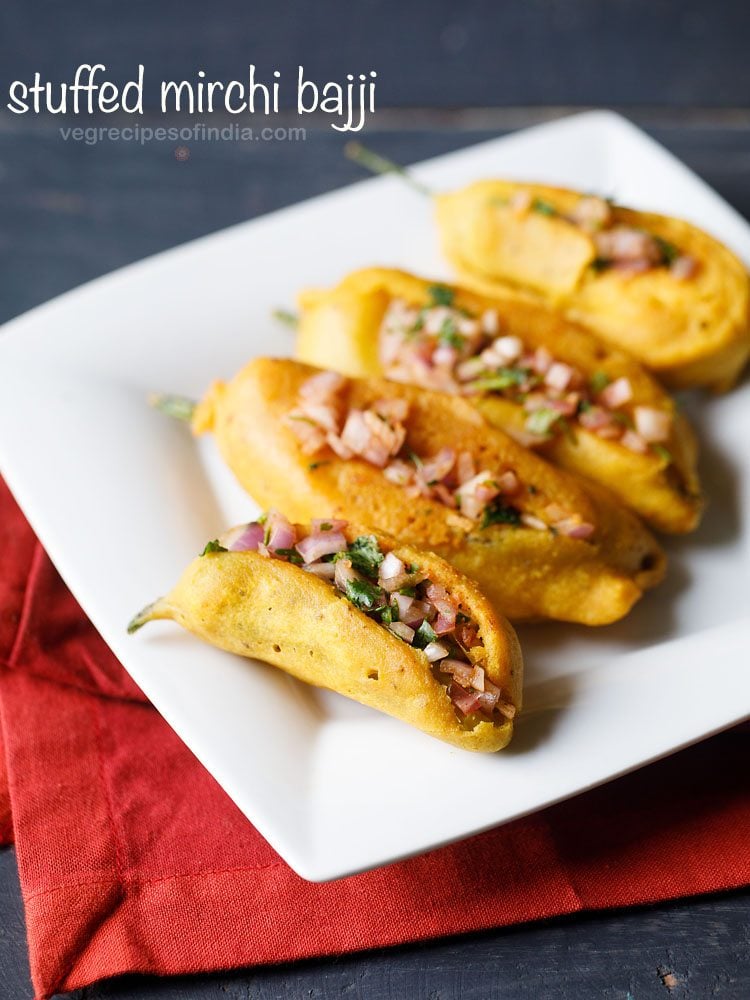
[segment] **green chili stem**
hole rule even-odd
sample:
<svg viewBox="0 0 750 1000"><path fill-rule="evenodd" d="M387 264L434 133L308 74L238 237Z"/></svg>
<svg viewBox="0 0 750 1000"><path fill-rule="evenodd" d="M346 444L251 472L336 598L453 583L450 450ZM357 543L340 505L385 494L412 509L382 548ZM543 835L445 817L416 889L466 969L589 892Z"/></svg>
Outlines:
<svg viewBox="0 0 750 1000"><path fill-rule="evenodd" d="M299 316L292 311L281 308L277 308L272 311L272 317L276 320L293 329L296 329L299 323Z"/></svg>
<svg viewBox="0 0 750 1000"><path fill-rule="evenodd" d="M187 397L177 395L152 393L149 397L149 405L155 409L174 419L189 423L192 419L197 405L195 401Z"/></svg>
<svg viewBox="0 0 750 1000"><path fill-rule="evenodd" d="M432 191L425 185L418 181L402 166L365 147L360 142L352 141L345 145L345 155L351 160L373 173L381 175L393 174L399 177L422 195L432 197Z"/></svg>
<svg viewBox="0 0 750 1000"><path fill-rule="evenodd" d="M146 606L134 616L128 624L127 629L128 634L132 634L139 630L143 625L157 617L162 617L154 612L161 601L160 599Z"/></svg>

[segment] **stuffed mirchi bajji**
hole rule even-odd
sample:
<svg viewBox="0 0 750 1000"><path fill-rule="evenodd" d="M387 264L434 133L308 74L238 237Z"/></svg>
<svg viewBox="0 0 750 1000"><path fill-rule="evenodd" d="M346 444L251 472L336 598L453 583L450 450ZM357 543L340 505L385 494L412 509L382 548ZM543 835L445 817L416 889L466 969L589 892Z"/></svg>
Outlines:
<svg viewBox="0 0 750 1000"><path fill-rule="evenodd" d="M437 222L443 250L462 284L486 295L518 296L556 308L609 343L632 354L672 388L706 386L716 391L728 390L738 379L750 355L750 284L746 267L726 246L696 226L682 219L629 209L602 198L567 189L505 180L484 180L436 197Z"/></svg>
<svg viewBox="0 0 750 1000"><path fill-rule="evenodd" d="M130 624L131 633L155 619L171 619L210 644L236 654L263 660L312 685L328 688L410 724L432 736L463 749L490 752L502 749L511 740L514 719L521 706L522 657L515 633L470 580L435 555L338 519L318 519L307 525L294 524L276 510L254 522L235 528L208 544L201 555L192 561L171 593L145 608Z"/></svg>
<svg viewBox="0 0 750 1000"><path fill-rule="evenodd" d="M306 522L320 509L354 522L371 524L404 541L432 550L475 581L498 610L512 620L551 618L597 625L621 619L646 590L660 581L665 571L664 552L640 521L601 487L559 470L497 429L488 427L478 411L463 399L378 379L351 379L289 360L258 358L250 363L228 383L216 382L192 415L193 433L212 431L225 461L243 487L261 506L282 508L295 521Z"/></svg>
<svg viewBox="0 0 750 1000"><path fill-rule="evenodd" d="M667 393L633 358L608 346L544 305L483 296L458 287L434 283L399 270L369 268L349 274L334 288L301 292L296 355L302 361L358 377L383 375L389 379L467 397L491 423L559 465L600 482L658 530L686 533L697 526L703 505L696 469L697 447L690 426Z"/></svg>

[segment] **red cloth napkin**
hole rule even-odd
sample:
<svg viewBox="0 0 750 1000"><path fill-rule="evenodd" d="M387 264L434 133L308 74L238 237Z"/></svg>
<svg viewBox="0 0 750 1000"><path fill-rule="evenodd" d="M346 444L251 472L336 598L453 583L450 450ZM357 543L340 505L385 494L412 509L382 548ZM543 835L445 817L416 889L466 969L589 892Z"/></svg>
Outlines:
<svg viewBox="0 0 750 1000"><path fill-rule="evenodd" d="M0 833L9 841L9 791L35 991L41 998L123 972L190 973L365 949L594 908L627 905L739 886L750 881L750 807L746 777L747 731L740 728L559 806L421 857L326 885L307 884L285 865L147 702L86 619L56 573L5 488L0 483L0 551L4 560L0 592L0 709L8 773L0 772Z"/></svg>

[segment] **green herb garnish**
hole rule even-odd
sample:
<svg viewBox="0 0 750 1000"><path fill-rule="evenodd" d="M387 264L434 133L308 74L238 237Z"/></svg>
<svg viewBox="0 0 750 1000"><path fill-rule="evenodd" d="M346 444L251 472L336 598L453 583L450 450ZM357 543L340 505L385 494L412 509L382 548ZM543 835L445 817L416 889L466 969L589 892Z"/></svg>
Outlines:
<svg viewBox="0 0 750 1000"><path fill-rule="evenodd" d="M304 562L301 556L294 548L278 548L273 550L274 554L277 555L286 557L290 563L300 565Z"/></svg>
<svg viewBox="0 0 750 1000"><path fill-rule="evenodd" d="M379 547L376 537L372 535L363 535L355 539L348 548L346 552L340 555L350 559L353 567L368 576L376 576L378 568L383 561L384 556Z"/></svg>
<svg viewBox="0 0 750 1000"><path fill-rule="evenodd" d="M455 296L454 290L443 285L432 285L427 290L431 306L452 306Z"/></svg>
<svg viewBox="0 0 750 1000"><path fill-rule="evenodd" d="M596 272L603 272L611 267L611 261L602 257L596 257L591 262L589 267Z"/></svg>
<svg viewBox="0 0 750 1000"><path fill-rule="evenodd" d="M389 625L399 620L398 613L398 609L396 605L386 605L380 612L380 619L382 624Z"/></svg>
<svg viewBox="0 0 750 1000"><path fill-rule="evenodd" d="M218 539L213 539L215 540L208 541L200 555L203 556L210 553L221 552L225 552L229 550L219 543Z"/></svg>
<svg viewBox="0 0 750 1000"><path fill-rule="evenodd" d="M549 202L540 198L535 198L531 205L531 210L545 216L556 216L558 213L555 207Z"/></svg>
<svg viewBox="0 0 750 1000"><path fill-rule="evenodd" d="M330 460L321 460L319 461L312 462L308 464L308 470L312 471L320 467L325 465L330 464Z"/></svg>
<svg viewBox="0 0 750 1000"><path fill-rule="evenodd" d="M679 255L679 250L675 245L664 239L658 236L653 235L652 237L657 245L662 256L662 263L669 266Z"/></svg>
<svg viewBox="0 0 750 1000"><path fill-rule="evenodd" d="M406 586L398 589L399 594L411 597L416 597L416 587L412 586Z"/></svg>
<svg viewBox="0 0 750 1000"><path fill-rule="evenodd" d="M443 321L438 337L439 341L441 345L451 347L460 350L463 346L465 342L465 338L459 333L453 319L449 317Z"/></svg>
<svg viewBox="0 0 750 1000"><path fill-rule="evenodd" d="M438 636L429 623L425 620L418 628L412 641L412 645L419 649L424 649L428 644L437 640Z"/></svg>
<svg viewBox="0 0 750 1000"><path fill-rule="evenodd" d="M589 379L589 385L592 391L597 394L604 390L612 381L611 377L604 371L595 371Z"/></svg>
<svg viewBox="0 0 750 1000"><path fill-rule="evenodd" d="M661 444L656 443L652 444L652 448L656 455L668 464L674 461L673 456L667 448Z"/></svg>
<svg viewBox="0 0 750 1000"><path fill-rule="evenodd" d="M525 424L527 430L536 435L544 437L549 435L562 419L562 415L554 409L543 407L530 413L527 418Z"/></svg>
<svg viewBox="0 0 750 1000"><path fill-rule="evenodd" d="M385 598L383 589L368 581L356 578L345 582L345 596L354 606L363 611L372 611L382 606Z"/></svg>
<svg viewBox="0 0 750 1000"><path fill-rule="evenodd" d="M480 525L480 529L484 529L493 524L507 524L516 526L520 524L521 513L518 509L499 500L495 500L489 504L484 508Z"/></svg>
<svg viewBox="0 0 750 1000"><path fill-rule="evenodd" d="M519 386L525 383L530 374L528 369L504 367L497 369L495 373L477 379L471 383L471 388L480 391L502 391L511 387Z"/></svg>

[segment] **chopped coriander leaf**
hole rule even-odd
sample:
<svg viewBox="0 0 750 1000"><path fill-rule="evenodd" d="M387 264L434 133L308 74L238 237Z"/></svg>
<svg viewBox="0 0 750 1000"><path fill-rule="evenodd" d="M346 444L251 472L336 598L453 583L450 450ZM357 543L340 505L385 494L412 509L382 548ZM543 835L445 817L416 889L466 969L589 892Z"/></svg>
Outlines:
<svg viewBox="0 0 750 1000"><path fill-rule="evenodd" d="M320 467L331 463L329 460L322 460L320 461L315 461L308 464L308 470L312 471Z"/></svg>
<svg viewBox="0 0 750 1000"><path fill-rule="evenodd" d="M424 649L430 643L436 641L438 636L429 623L425 619L416 631L412 644L415 648Z"/></svg>
<svg viewBox="0 0 750 1000"><path fill-rule="evenodd" d="M652 445L652 449L657 456L667 463L671 463L673 461L673 457L670 451L666 447L661 444L656 443Z"/></svg>
<svg viewBox="0 0 750 1000"><path fill-rule="evenodd" d="M502 391L508 388L521 385L527 380L529 373L527 369L503 367L498 369L495 373L477 379L471 383L471 388L480 391Z"/></svg>
<svg viewBox="0 0 750 1000"><path fill-rule="evenodd" d="M416 588L412 586L406 586L398 589L398 593L405 596L416 597Z"/></svg>
<svg viewBox="0 0 750 1000"><path fill-rule="evenodd" d="M452 318L448 317L443 322L440 330L438 334L438 338L441 345L451 347L460 350L463 346L465 342L465 338L459 333L455 324Z"/></svg>
<svg viewBox="0 0 750 1000"><path fill-rule="evenodd" d="M410 575L415 574L420 572L420 568L415 564L406 564L405 569L406 573Z"/></svg>
<svg viewBox="0 0 750 1000"><path fill-rule="evenodd" d="M443 285L432 285L427 290L431 306L452 306L455 296L454 290Z"/></svg>
<svg viewBox="0 0 750 1000"><path fill-rule="evenodd" d="M614 421L629 429L633 430L635 425L633 419L626 413L622 411L611 411L610 416Z"/></svg>
<svg viewBox="0 0 750 1000"><path fill-rule="evenodd" d="M368 576L376 576L378 568L383 561L384 556L379 547L377 540L374 535L363 535L355 539L348 548L344 555L350 559L353 567Z"/></svg>
<svg viewBox="0 0 750 1000"><path fill-rule="evenodd" d="M419 333L423 329L424 325L424 310L420 310L414 322L410 328L406 331L407 335L411 335Z"/></svg>
<svg viewBox="0 0 750 1000"><path fill-rule="evenodd" d="M558 422L562 419L562 415L556 410L544 407L537 410L532 411L527 417L525 425L527 430L536 435L543 436L548 436Z"/></svg>
<svg viewBox="0 0 750 1000"><path fill-rule="evenodd" d="M258 524L264 525L266 522L268 518L268 514L267 513L263 513L256 519Z"/></svg>
<svg viewBox="0 0 750 1000"><path fill-rule="evenodd" d="M531 205L531 210L545 216L554 216L558 214L556 208L549 202L540 198L535 198Z"/></svg>
<svg viewBox="0 0 750 1000"><path fill-rule="evenodd" d="M345 596L359 609L365 611L373 611L382 606L385 600L384 591L379 587L366 580L354 579L345 581Z"/></svg>
<svg viewBox="0 0 750 1000"><path fill-rule="evenodd" d="M671 264L679 255L678 247L666 240L658 236L652 236L661 253L662 257L662 262L665 264Z"/></svg>
<svg viewBox="0 0 750 1000"><path fill-rule="evenodd" d="M331 523L327 522L322 522L319 527L321 531L331 531L333 526Z"/></svg>
<svg viewBox="0 0 750 1000"><path fill-rule="evenodd" d="M598 273L606 270L611 267L611 261L602 257L595 257L590 264L591 269Z"/></svg>
<svg viewBox="0 0 750 1000"><path fill-rule="evenodd" d="M229 550L226 547L222 546L217 539L207 542L200 556L205 556L206 554L218 552L225 552Z"/></svg>
<svg viewBox="0 0 750 1000"><path fill-rule="evenodd" d="M413 451L409 449L408 454L409 458L413 463L417 469L421 469L423 467L423 463L420 457Z"/></svg>
<svg viewBox="0 0 750 1000"><path fill-rule="evenodd" d="M484 509L480 525L480 529L484 529L493 524L507 524L515 526L519 524L521 515L519 510L514 506L505 504L501 501L496 500L486 506Z"/></svg>
<svg viewBox="0 0 750 1000"><path fill-rule="evenodd" d="M589 383L591 390L595 393L599 393L605 389L612 381L611 377L606 372L600 371L596 371L590 376Z"/></svg>
<svg viewBox="0 0 750 1000"><path fill-rule="evenodd" d="M592 409L592 405L589 401L585 399L580 399L577 409L577 413L584 413L588 412Z"/></svg>
<svg viewBox="0 0 750 1000"><path fill-rule="evenodd" d="M300 565L304 562L299 553L294 548L278 548L273 550L274 554L286 557L289 562Z"/></svg>
<svg viewBox="0 0 750 1000"><path fill-rule="evenodd" d="M382 624L389 625L393 623L394 619L394 609L391 605L387 605L380 610L380 619Z"/></svg>

